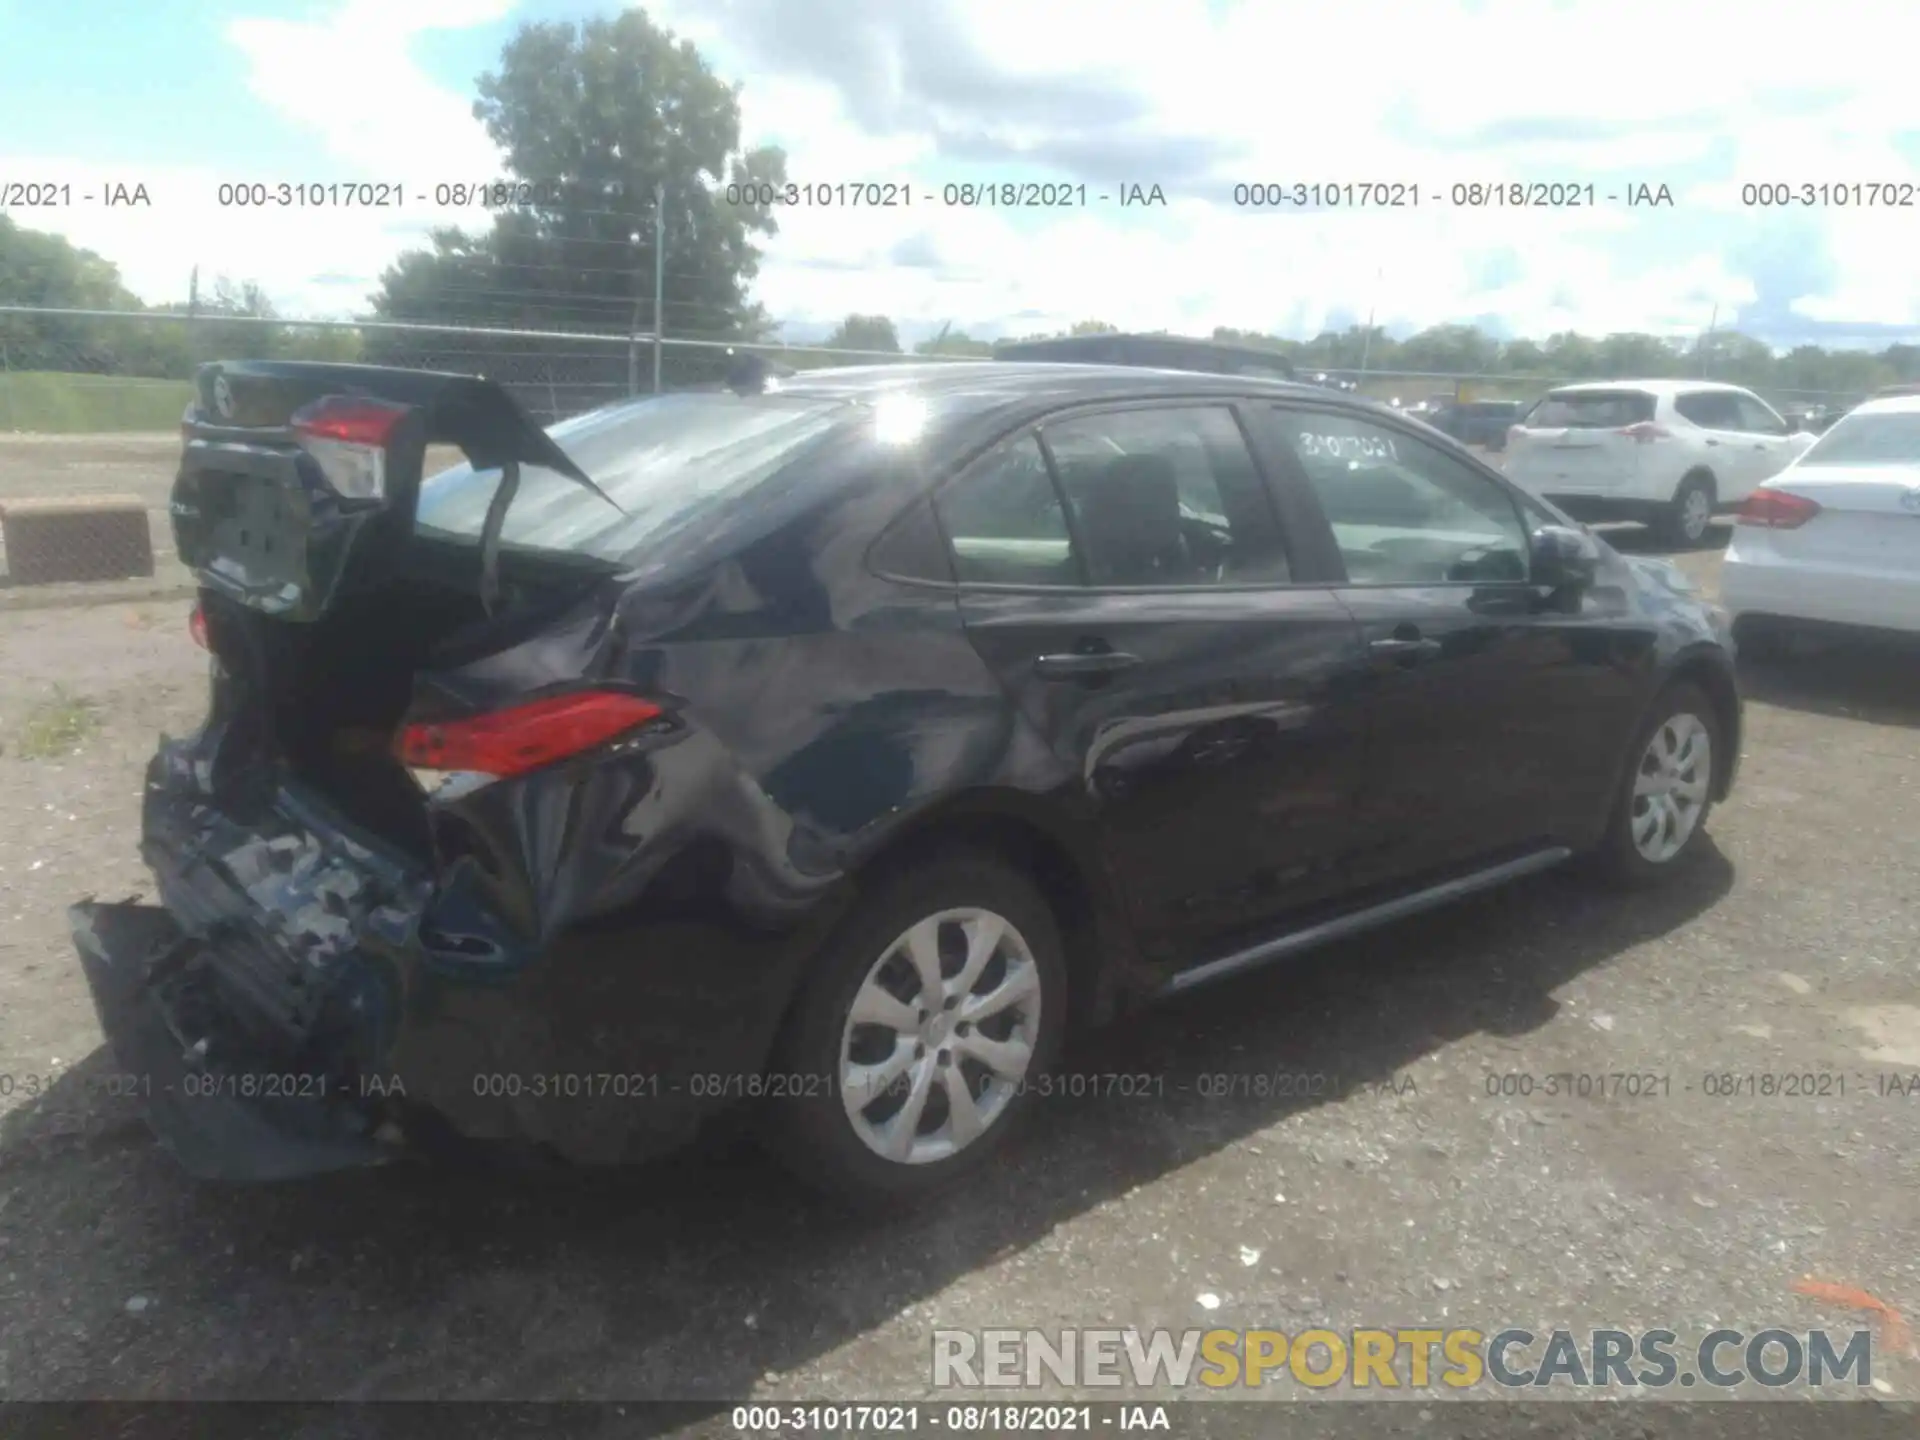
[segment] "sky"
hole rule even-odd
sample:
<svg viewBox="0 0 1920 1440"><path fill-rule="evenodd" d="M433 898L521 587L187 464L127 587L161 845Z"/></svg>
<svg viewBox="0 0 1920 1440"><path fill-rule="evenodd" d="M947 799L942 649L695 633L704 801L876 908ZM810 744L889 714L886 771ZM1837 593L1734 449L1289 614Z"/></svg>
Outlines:
<svg viewBox="0 0 1920 1440"><path fill-rule="evenodd" d="M916 198L907 208L785 208L753 292L794 341L817 339L848 312L889 314L909 342L949 325L980 338L1058 329L1080 319L1203 335L1219 324L1303 338L1373 318L1397 333L1465 321L1506 337L1636 330L1691 337L1714 320L1776 344L1879 345L1920 334L1920 105L1913 101L1920 7L1909 0L1829 0L1816 14L1707 0L1348 0L1335 7L1227 0L668 0L646 7L740 89L745 143L782 145L795 182L905 182ZM258 282L284 314L339 318L362 312L383 268L434 226L462 218L412 200L438 181L498 176L499 158L471 110L475 81L522 22L610 15L618 6L543 0L0 0L0 184L70 184L75 203L7 212L102 254L147 302L185 299L191 271ZM222 181L400 181L410 199L400 210L247 211L218 206ZM1236 186L1314 184L1411 186L1418 206L1260 207L1236 203ZM1002 180L1084 184L1088 202L1044 211L942 205L946 186ZM1596 203L1571 210L1454 205L1454 186L1519 180L1592 188ZM1752 184L1829 187L1810 204L1781 209L1746 203ZM79 199L113 184L144 185L152 204L128 209ZM1120 206L1127 185L1161 188L1165 205ZM1908 203L1841 205L1857 183ZM1673 203L1629 207L1638 186Z"/></svg>

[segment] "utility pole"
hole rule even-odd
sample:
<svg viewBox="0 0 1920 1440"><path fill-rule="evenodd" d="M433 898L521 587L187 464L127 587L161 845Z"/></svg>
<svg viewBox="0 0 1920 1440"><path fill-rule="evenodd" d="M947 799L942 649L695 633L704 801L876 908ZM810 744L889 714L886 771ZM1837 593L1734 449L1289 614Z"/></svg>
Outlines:
<svg viewBox="0 0 1920 1440"><path fill-rule="evenodd" d="M199 327L197 319L198 297L198 266L196 263L190 273L189 298L188 303L186 329L190 365L197 366L201 358L198 353Z"/></svg>
<svg viewBox="0 0 1920 1440"><path fill-rule="evenodd" d="M657 183L654 191L655 211L654 252L653 363L653 392L658 395L661 391L664 260L664 183Z"/></svg>
<svg viewBox="0 0 1920 1440"><path fill-rule="evenodd" d="M643 297L640 281L640 273L636 265L634 280L634 295L628 347L628 391L630 397L639 395L639 339ZM630 233L629 242L637 246L640 234L636 231Z"/></svg>
<svg viewBox="0 0 1920 1440"><path fill-rule="evenodd" d="M1371 339L1377 307L1377 292L1379 284L1384 279L1384 269L1376 274L1375 296L1371 302L1365 331L1363 335L1363 349L1360 364L1360 374L1363 381L1367 371Z"/></svg>

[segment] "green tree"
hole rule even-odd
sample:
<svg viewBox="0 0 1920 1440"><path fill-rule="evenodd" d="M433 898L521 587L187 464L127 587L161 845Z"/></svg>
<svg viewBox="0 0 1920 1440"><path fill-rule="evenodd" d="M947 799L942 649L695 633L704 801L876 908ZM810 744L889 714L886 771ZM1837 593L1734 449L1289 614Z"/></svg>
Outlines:
<svg viewBox="0 0 1920 1440"><path fill-rule="evenodd" d="M888 352L898 355L902 350L893 322L884 315L850 314L822 343L824 348Z"/></svg>
<svg viewBox="0 0 1920 1440"><path fill-rule="evenodd" d="M504 48L498 69L480 77L475 112L503 153L506 173L525 187L527 206L499 211L486 232L445 229L430 236L430 248L402 256L385 274L374 307L382 317L444 324L624 332L660 325L667 336L760 339L771 331L765 313L747 297L761 255L755 239L777 232L771 205L751 203L755 184L785 184L785 158L778 148L742 149L737 92L717 78L693 47L633 8L612 18L524 25ZM667 348L664 366L671 381L710 377L725 363L714 353ZM388 335L368 344L383 359L424 358L451 345L447 338ZM663 187L664 317L653 314L656 186ZM457 340L452 347L498 359L503 380L508 356L528 357L525 342ZM626 356L610 350L605 363L624 375Z"/></svg>
<svg viewBox="0 0 1920 1440"><path fill-rule="evenodd" d="M961 356L986 358L991 356L994 348L991 342L976 340L961 331L949 331L915 345L914 354L926 356Z"/></svg>
<svg viewBox="0 0 1920 1440"><path fill-rule="evenodd" d="M33 307L139 312L144 306L122 283L117 266L92 251L76 247L62 236L27 229L0 213L0 303ZM148 338L150 327L96 318L0 314L0 342L8 369L72 371L102 374L152 374L161 357Z"/></svg>

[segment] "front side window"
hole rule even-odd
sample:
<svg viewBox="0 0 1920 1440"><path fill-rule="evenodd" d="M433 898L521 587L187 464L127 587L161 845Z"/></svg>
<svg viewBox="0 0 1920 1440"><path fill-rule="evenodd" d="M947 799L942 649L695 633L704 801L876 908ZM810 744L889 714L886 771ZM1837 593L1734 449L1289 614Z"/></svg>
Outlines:
<svg viewBox="0 0 1920 1440"><path fill-rule="evenodd" d="M1231 411L1221 406L1107 412L1048 424L1041 431L1085 551L1090 582L1097 587L1184 586L1285 583L1289 577L1288 560L1271 498Z"/></svg>
<svg viewBox="0 0 1920 1440"><path fill-rule="evenodd" d="M1771 408L1754 396L1745 394L1737 394L1732 397L1740 420L1740 428L1753 433L1777 435L1788 433L1784 422Z"/></svg>
<svg viewBox="0 0 1920 1440"><path fill-rule="evenodd" d="M1267 414L1277 440L1295 455L1331 527L1350 581L1357 584L1483 583L1527 579L1527 533L1518 509L1503 487L1453 457L1413 437L1360 416L1275 407Z"/></svg>

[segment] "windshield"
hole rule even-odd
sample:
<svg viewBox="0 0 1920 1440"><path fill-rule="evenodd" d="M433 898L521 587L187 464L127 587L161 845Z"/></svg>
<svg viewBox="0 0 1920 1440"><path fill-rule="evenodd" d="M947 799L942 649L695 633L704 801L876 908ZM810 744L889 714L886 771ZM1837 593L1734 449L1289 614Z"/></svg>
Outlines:
<svg viewBox="0 0 1920 1440"><path fill-rule="evenodd" d="M1886 465L1920 465L1920 410L1885 413L1849 415L1824 433L1804 455L1801 465L1865 466Z"/></svg>
<svg viewBox="0 0 1920 1440"><path fill-rule="evenodd" d="M1653 419L1655 407L1654 396L1640 391L1621 390L1615 391L1565 392L1550 393L1539 402L1527 416L1524 423L1529 428L1617 429Z"/></svg>
<svg viewBox="0 0 1920 1440"><path fill-rule="evenodd" d="M502 545L579 552L620 563L640 546L681 528L692 518L733 502L784 470L831 430L848 411L848 402L704 392L658 396L577 417L549 428L554 439L619 506L622 514L583 487L554 472L531 466L523 468L520 488L507 513L501 535ZM416 523L419 531L478 539L501 472L461 465L427 478L421 488Z"/></svg>

